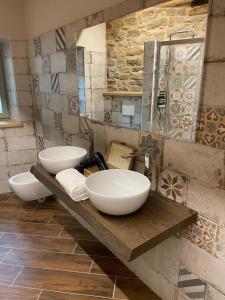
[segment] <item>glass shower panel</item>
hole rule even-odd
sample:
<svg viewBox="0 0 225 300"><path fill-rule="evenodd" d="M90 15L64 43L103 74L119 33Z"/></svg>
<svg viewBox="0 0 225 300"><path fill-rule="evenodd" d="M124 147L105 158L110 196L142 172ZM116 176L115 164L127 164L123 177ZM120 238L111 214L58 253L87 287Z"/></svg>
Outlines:
<svg viewBox="0 0 225 300"><path fill-rule="evenodd" d="M195 137L196 126L199 103L201 83L204 52L204 39L192 39L187 41L183 40L173 41L163 42L159 43L158 54L158 58L156 62L156 69L158 69L156 79L155 104L155 121L156 131L165 136L166 136L189 141L194 141Z"/></svg>

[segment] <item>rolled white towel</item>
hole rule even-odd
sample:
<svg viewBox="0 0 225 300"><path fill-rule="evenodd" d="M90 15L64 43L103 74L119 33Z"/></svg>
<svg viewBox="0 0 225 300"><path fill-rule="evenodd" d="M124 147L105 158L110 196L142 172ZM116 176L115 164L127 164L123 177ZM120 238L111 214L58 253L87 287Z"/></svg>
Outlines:
<svg viewBox="0 0 225 300"><path fill-rule="evenodd" d="M56 174L56 179L73 200L78 202L79 201L83 200L88 199L87 193L85 187L85 185L86 177L76 170L71 168L72 169L67 169L60 172Z"/></svg>

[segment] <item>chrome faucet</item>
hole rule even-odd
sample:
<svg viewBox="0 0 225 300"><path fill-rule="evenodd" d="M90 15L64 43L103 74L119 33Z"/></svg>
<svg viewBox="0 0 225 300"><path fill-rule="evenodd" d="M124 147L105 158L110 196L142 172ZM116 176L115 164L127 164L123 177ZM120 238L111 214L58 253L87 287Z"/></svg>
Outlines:
<svg viewBox="0 0 225 300"><path fill-rule="evenodd" d="M151 181L152 177L152 163L157 157L161 151L158 143L158 140L155 138L150 134L146 135L148 136L143 136L141 142L139 143L139 147L140 151L135 151L137 152L130 153L123 155L122 154L122 158L127 159L127 158L144 157L145 164L145 168L144 175L150 179Z"/></svg>
<svg viewBox="0 0 225 300"><path fill-rule="evenodd" d="M88 159L91 159L93 157L94 151L94 141L93 130L91 129L85 129L83 133L83 134L86 138L88 142Z"/></svg>
<svg viewBox="0 0 225 300"><path fill-rule="evenodd" d="M139 152L138 151L130 153L120 156L125 159L131 158L140 157L145 155L145 153L141 151Z"/></svg>
<svg viewBox="0 0 225 300"><path fill-rule="evenodd" d="M145 167L144 174L150 181L152 178L152 173L150 161L150 151L137 151L135 152L126 154L121 156L121 157L125 159L130 158L140 157L144 157L144 161Z"/></svg>

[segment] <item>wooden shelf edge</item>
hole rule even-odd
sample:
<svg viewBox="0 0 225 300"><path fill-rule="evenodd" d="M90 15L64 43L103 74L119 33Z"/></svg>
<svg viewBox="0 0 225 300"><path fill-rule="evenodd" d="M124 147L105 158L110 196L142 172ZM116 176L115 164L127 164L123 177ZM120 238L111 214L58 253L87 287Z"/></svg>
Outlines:
<svg viewBox="0 0 225 300"><path fill-rule="evenodd" d="M146 201L146 206L136 212L132 215L121 217L115 217L104 215L95 209L88 200L81 202L75 202L65 192L55 179L55 178L46 172L42 166L38 165L31 168L31 172L58 197L66 209L85 226L98 239L112 252L120 259L130 262L148 251L173 235L183 230L186 226L190 225L196 221L198 216L197 212L166 198L154 193L150 195L150 199ZM152 230L151 227L157 226L157 222L162 209L165 209L164 218L161 224L163 229L168 222L167 214L173 213L174 210L183 217L178 218L179 221L173 222L167 226L165 230L160 229L155 233L150 233L151 239L140 240L140 243L129 243L129 238L135 230L135 225L132 225L134 221L140 227L142 220L146 223L146 218L150 217L149 222L150 223L144 224L150 227L147 230L147 235ZM117 233L121 232L127 232L127 238ZM136 237L138 232L142 233L142 231L136 231Z"/></svg>

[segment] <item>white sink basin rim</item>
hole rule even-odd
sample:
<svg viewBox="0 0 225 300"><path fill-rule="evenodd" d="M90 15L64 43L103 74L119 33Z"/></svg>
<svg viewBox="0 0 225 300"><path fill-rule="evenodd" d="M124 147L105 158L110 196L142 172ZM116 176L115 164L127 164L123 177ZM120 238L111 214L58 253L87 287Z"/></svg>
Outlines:
<svg viewBox="0 0 225 300"><path fill-rule="evenodd" d="M39 153L39 158L40 162L45 169L49 172L53 174L56 174L64 169L73 168L79 165L82 160L86 157L87 153L88 152L84 149L79 147L67 146L61 146L57 147L47 148Z"/></svg>
<svg viewBox="0 0 225 300"><path fill-rule="evenodd" d="M86 189L88 193L89 198L93 205L99 210L105 213L112 215L124 215L129 214L135 211L141 207L144 203L149 195L150 189L151 184L148 178L141 174L137 172L127 170L119 169L112 169L98 172L93 174L86 179Z"/></svg>

